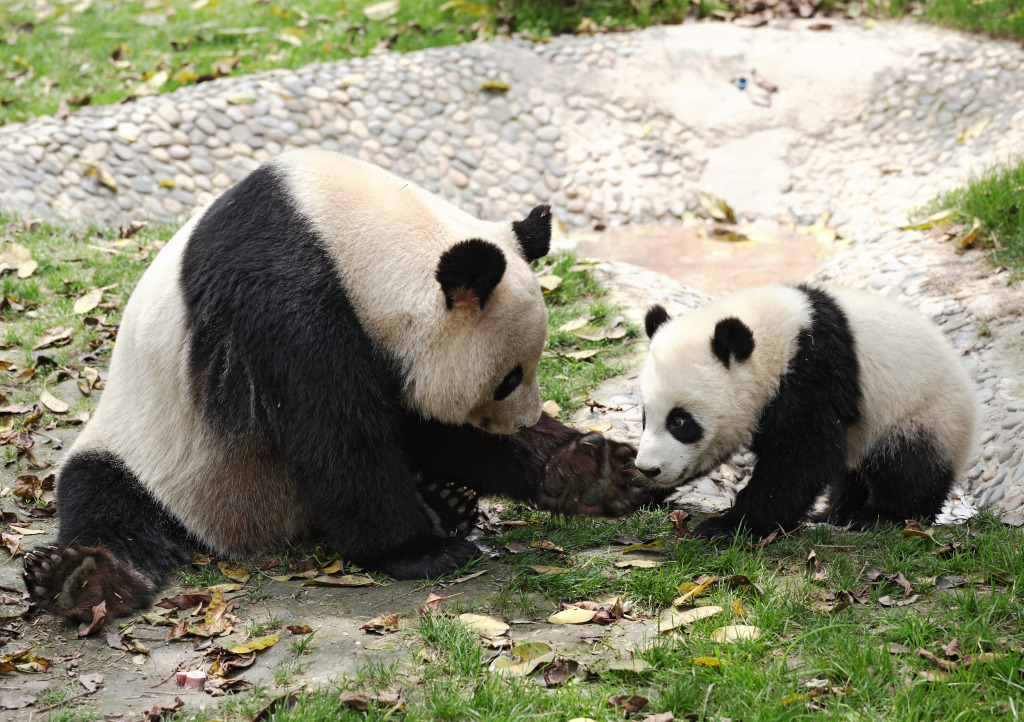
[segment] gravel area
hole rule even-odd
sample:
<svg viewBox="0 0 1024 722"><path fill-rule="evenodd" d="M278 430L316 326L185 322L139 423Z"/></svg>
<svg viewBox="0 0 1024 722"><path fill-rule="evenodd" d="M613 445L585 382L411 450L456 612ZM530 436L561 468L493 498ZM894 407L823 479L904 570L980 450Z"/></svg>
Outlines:
<svg viewBox="0 0 1024 722"><path fill-rule="evenodd" d="M1024 507L1024 465L1018 440L1024 427L1024 296L976 252L958 254L933 233L898 231L909 210L983 169L1013 157L1024 147L1024 50L1016 44L899 22L880 23L869 31L855 22L833 21L829 32L814 32L809 22L792 19L754 29L722 24L696 24L587 38L559 37L543 44L520 39L347 60L215 81L123 105L84 108L65 118L45 117L0 127L0 208L32 216L117 224L140 218L180 220L273 155L289 148L315 145L348 153L391 169L485 218L500 220L547 202L569 229L640 222L671 222L699 209L700 190L722 194L739 212L807 224L827 211L850 244L821 266L814 278L884 292L922 311L946 329L978 383L984 418L977 461L965 480L954 516L976 504L1018 512ZM602 268L621 300L636 315L654 300L679 313L707 299L651 271L609 263ZM580 424L612 423L612 433L634 438L640 421L633 377L606 382L594 396L609 407L597 420L581 411ZM728 504L750 465L743 456L690 488L712 507ZM772 94L755 81L761 76L779 84Z"/></svg>

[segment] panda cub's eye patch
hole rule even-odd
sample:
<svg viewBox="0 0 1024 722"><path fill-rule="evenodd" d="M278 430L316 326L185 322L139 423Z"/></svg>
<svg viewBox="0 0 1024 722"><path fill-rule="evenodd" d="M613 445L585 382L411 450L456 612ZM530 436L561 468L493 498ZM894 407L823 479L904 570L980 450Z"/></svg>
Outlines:
<svg viewBox="0 0 1024 722"><path fill-rule="evenodd" d="M500 401L508 397L522 382L523 372L522 366L518 365L509 371L494 391L494 401Z"/></svg>
<svg viewBox="0 0 1024 722"><path fill-rule="evenodd" d="M673 437L682 443L687 444L697 443L703 436L703 428L694 418L689 412L682 408L677 407L670 411L667 417L666 423L666 427Z"/></svg>

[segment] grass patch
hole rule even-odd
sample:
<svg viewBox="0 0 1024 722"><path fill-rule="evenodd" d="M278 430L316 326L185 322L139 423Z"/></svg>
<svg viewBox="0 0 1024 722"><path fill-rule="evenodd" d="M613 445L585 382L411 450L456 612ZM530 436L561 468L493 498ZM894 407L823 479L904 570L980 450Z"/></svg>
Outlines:
<svg viewBox="0 0 1024 722"><path fill-rule="evenodd" d="M1024 679L1021 672L1024 566L1020 531L1002 526L996 517L985 514L960 527L936 528L933 537L905 537L896 529L853 534L828 528L804 529L758 550L742 540L724 544L674 538L664 510L644 510L624 520L565 520L512 507L507 518L533 517L541 522L511 529L490 542L548 540L565 548L564 553L532 552L505 556L508 574L490 612L509 619L544 619L562 603L596 599L607 592L623 596L638 618L652 617L666 609L683 585L710 573L722 578L743 574L762 588L714 586L695 600L697 605L718 605L726 611L690 625L685 634L649 635L638 644L622 643L638 620L620 619L611 628L585 624L571 631L601 638L595 645L555 646L557 655L577 659L589 669L557 689L547 689L531 680L501 678L486 669L494 652L449 614L438 613L421 620L409 639L409 662L389 665L369 661L363 672L341 683L305 694L297 705L277 713L274 720L357 719L355 711L338 708L337 696L343 689L370 695L402 687L406 707L396 711L371 706L359 719L432 720L497 719L623 719L606 704L612 694L641 695L649 700L644 713L672 712L679 718L709 719L786 720L808 717L857 720L894 719L907 720L1016 718L1024 703ZM657 568L622 570L612 562L632 556L609 544L616 534L663 541L664 546L647 556L665 562ZM754 624L764 633L759 639L728 644L711 641L711 632L721 625ZM514 625L511 634L517 642L554 642L555 628L541 625L523 633ZM843 589L867 601L835 612L823 611ZM611 670L608 664L635 656L651 666L641 673ZM964 667L942 649L956 638L962 656L992 654ZM920 647L956 667L946 676L933 677L939 668L916 652ZM519 594L532 597L533 608L504 608L504 601ZM569 574L541 574L531 565L557 565L571 569ZM812 550L817 554L816 574L805 575L805 561ZM896 575L907 579L915 596L907 596ZM714 668L693 663L701 658L718 661ZM744 617L734 616L733 602L743 604ZM958 586L942 590L942 578Z"/></svg>
<svg viewBox="0 0 1024 722"><path fill-rule="evenodd" d="M1024 39L1024 8L1019 0L927 0L920 2L913 0L888 0L888 10L891 15L899 15L920 7L920 18L933 23L956 29L985 33L998 37L1008 37Z"/></svg>
<svg viewBox="0 0 1024 722"><path fill-rule="evenodd" d="M966 187L955 190L940 197L934 205L943 208L952 208L956 210L956 220L968 229L976 218L981 222L978 237L981 242L991 248L994 262L1012 269L1019 275L1024 269L1024 162L1018 162L993 169L970 181Z"/></svg>
<svg viewBox="0 0 1024 722"><path fill-rule="evenodd" d="M590 271L571 254L562 254L536 262L535 267L541 275L553 275L562 279L557 288L544 294L548 307L550 335L538 368L538 377L544 399L556 402L563 411L559 418L566 420L566 412L580 406L586 399L586 393L601 381L626 371L628 363L622 358L625 345L638 337L638 329L625 321L619 309L605 300L606 292ZM610 335L619 337L594 340L609 329L619 329ZM573 358L567 354L595 352L585 358ZM584 325L574 330L562 330L580 323Z"/></svg>
<svg viewBox="0 0 1024 722"><path fill-rule="evenodd" d="M362 11L376 0L307 0L301 3L252 2L248 0L160 0L144 3L115 0L69 3L8 2L0 6L0 34L6 47L0 63L0 124L56 112L61 100L73 107L87 97L92 104L109 104L143 92L165 92L222 74L239 75L270 68L295 68L311 63L365 55L380 45L402 51L461 42L471 38L473 33L432 0L402 0L395 15L375 21Z"/></svg>

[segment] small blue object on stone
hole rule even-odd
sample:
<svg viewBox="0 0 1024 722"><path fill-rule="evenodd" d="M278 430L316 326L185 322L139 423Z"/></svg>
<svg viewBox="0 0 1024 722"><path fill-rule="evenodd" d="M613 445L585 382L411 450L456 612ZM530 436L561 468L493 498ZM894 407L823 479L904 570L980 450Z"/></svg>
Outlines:
<svg viewBox="0 0 1024 722"><path fill-rule="evenodd" d="M739 90L744 90L747 86L747 79L744 77L740 77L735 79L735 83Z"/></svg>

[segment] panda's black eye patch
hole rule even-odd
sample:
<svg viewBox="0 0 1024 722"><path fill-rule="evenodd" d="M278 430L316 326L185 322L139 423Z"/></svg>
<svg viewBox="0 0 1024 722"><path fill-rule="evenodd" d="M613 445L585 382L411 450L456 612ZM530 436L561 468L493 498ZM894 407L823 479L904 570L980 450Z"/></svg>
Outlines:
<svg viewBox="0 0 1024 722"><path fill-rule="evenodd" d="M682 408L677 407L670 411L667 417L666 423L666 427L673 437L682 443L687 444L697 443L703 436L703 428L694 418L689 412Z"/></svg>
<svg viewBox="0 0 1024 722"><path fill-rule="evenodd" d="M522 382L523 372L522 366L518 365L509 371L494 391L494 401L500 401L508 397Z"/></svg>

